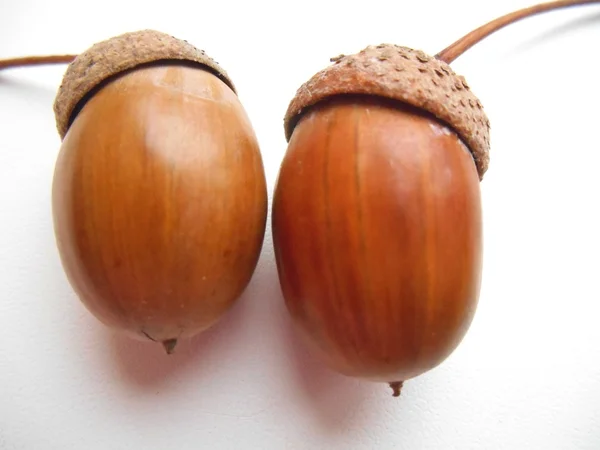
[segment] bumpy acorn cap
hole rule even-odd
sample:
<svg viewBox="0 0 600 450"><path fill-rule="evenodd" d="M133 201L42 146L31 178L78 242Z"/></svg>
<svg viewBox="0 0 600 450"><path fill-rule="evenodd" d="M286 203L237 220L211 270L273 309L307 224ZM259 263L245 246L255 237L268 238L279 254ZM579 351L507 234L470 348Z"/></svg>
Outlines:
<svg viewBox="0 0 600 450"><path fill-rule="evenodd" d="M187 42L154 30L141 30L120 35L95 44L83 53L77 56L67 69L56 97L54 105L54 110L57 127L62 140L66 134L71 122L71 117L80 101L94 88L109 78L140 65L157 61L168 60L188 61L202 65L208 68L235 92L235 87L226 72L202 50L196 48Z"/></svg>
<svg viewBox="0 0 600 450"><path fill-rule="evenodd" d="M370 46L353 55L341 55L331 60L335 63L319 72L299 88L286 113L284 120L285 134L288 141L300 116L306 109L331 96L349 94L376 95L400 101L426 111L447 124L459 135L469 148L472 154L481 180L489 165L490 124L480 101L471 91L464 78L454 73L448 64L428 55L421 51L390 44L384 44L376 46Z"/></svg>

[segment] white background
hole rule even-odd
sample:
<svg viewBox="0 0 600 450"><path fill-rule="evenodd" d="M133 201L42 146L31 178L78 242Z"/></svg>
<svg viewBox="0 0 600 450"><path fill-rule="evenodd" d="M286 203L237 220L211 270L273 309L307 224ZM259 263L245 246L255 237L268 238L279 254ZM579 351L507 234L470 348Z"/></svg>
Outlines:
<svg viewBox="0 0 600 450"><path fill-rule="evenodd" d="M600 5L550 13L512 25L483 42L452 64L483 102L492 123L492 166L482 183L485 241L483 284L477 316L466 338L453 355L440 367L406 384L401 399L393 399L387 386L355 381L330 372L308 355L291 330L275 271L270 227L266 234L263 254L252 282L235 308L211 331L181 346L169 359L156 345L128 341L100 325L75 297L63 274L55 246L51 217L50 192L53 168L60 145L51 106L65 66L12 70L0 74L0 449L411 449L570 449L600 449L600 253L598 192L600 75L597 62L600 37ZM270 194L286 147L282 126L284 111L299 85L328 63L330 56L358 51L366 45L388 42L419 48L433 54L471 29L499 15L530 4L527 0L480 1L452 0L337 2L306 0L299 2L136 1L0 0L0 57L75 52L119 33L154 27L205 49L230 72L261 143Z"/></svg>

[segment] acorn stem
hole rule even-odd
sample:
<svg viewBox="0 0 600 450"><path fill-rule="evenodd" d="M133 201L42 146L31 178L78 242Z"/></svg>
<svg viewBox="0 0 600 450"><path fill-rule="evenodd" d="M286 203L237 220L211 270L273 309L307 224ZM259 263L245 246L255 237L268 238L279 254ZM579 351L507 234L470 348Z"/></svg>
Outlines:
<svg viewBox="0 0 600 450"><path fill-rule="evenodd" d="M559 9L588 4L599 4L600 0L559 0L535 5L507 14L489 22L467 34L437 54L436 58L449 64L456 59L473 46L495 32L505 27L518 21L541 13Z"/></svg>
<svg viewBox="0 0 600 450"><path fill-rule="evenodd" d="M162 342L162 344L167 354L167 355L171 355L174 351L177 344L177 340L178 339L174 338L173 339L169 339Z"/></svg>
<svg viewBox="0 0 600 450"><path fill-rule="evenodd" d="M65 54L65 55L36 56L21 57L6 59L0 59L0 70L5 69L23 67L38 65L59 64L63 64L72 62L75 59L76 55Z"/></svg>
<svg viewBox="0 0 600 450"><path fill-rule="evenodd" d="M389 385L391 388L393 392L393 397L398 397L400 396L403 385L403 381L399 381L395 382L390 382Z"/></svg>

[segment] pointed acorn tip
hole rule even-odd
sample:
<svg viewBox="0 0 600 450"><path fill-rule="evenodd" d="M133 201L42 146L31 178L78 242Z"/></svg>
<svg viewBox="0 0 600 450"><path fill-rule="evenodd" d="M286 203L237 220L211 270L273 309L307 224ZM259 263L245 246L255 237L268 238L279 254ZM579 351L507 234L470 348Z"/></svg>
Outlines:
<svg viewBox="0 0 600 450"><path fill-rule="evenodd" d="M401 381L397 382L390 382L389 385L391 388L393 392L393 397L398 397L400 396L403 385L403 382Z"/></svg>
<svg viewBox="0 0 600 450"><path fill-rule="evenodd" d="M162 341L162 344L168 356L175 352L174 351L177 344L177 339L167 339L169 340Z"/></svg>

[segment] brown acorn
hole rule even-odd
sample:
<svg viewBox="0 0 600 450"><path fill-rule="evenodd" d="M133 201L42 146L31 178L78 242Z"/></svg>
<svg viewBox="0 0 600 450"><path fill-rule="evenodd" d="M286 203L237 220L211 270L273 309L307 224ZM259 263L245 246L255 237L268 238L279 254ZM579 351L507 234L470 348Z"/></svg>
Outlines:
<svg viewBox="0 0 600 450"><path fill-rule="evenodd" d="M161 343L170 354L178 339L190 337L212 326L228 311L250 281L262 247L267 211L266 183L259 146L251 124L226 72L203 52L185 42L159 32L148 30L124 34L95 45L71 62L55 100L56 125L63 140L56 166L52 199L57 244L66 274L79 298L100 321L132 336Z"/></svg>
<svg viewBox="0 0 600 450"><path fill-rule="evenodd" d="M565 1L539 5L512 13L479 28L435 56L401 46L388 44L368 47L356 54L332 58L333 64L319 72L300 87L287 109L284 124L288 148L281 166L273 198L272 228L278 272L286 305L302 336L330 367L346 375L389 384L397 397L404 382L436 367L454 351L468 331L478 303L482 268L482 215L479 183L489 167L490 125L481 103L462 76L455 74L449 63L485 36L517 20L551 9L592 2Z"/></svg>
<svg viewBox="0 0 600 450"><path fill-rule="evenodd" d="M273 203L273 236L281 285L289 310L313 345L335 369L343 373L377 381L402 382L438 365L451 353L467 331L477 304L481 271L482 238L479 181L488 165L489 124L478 99L473 95L464 79L456 75L446 64L417 51L392 45L369 47L355 55L338 58L333 65L313 77L298 92L288 110L285 123L289 146L280 172Z"/></svg>

